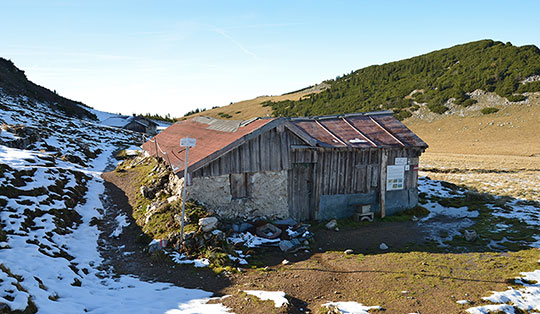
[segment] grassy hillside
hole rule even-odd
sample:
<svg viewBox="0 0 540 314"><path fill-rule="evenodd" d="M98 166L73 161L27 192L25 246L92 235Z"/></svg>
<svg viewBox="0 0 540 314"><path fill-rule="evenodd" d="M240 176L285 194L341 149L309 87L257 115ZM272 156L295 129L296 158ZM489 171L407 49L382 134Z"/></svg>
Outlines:
<svg viewBox="0 0 540 314"><path fill-rule="evenodd" d="M233 103L227 106L214 108L212 109L206 110L189 115L191 117L200 115L223 119L246 120L255 117L263 117L272 115L272 109L267 106L263 106L263 103L270 101L280 101L289 100L294 101L299 100L306 96L306 95L319 93L330 86L323 83L297 91L277 96L260 96L253 99Z"/></svg>
<svg viewBox="0 0 540 314"><path fill-rule="evenodd" d="M538 134L540 127L540 101L534 105L528 106L513 105L509 106L501 106L498 112L491 114L469 114L468 116L450 115L444 118L431 121L424 120L414 117L405 121L406 125L430 145L428 152L433 153L484 154L531 156L540 156L540 142Z"/></svg>
<svg viewBox="0 0 540 314"><path fill-rule="evenodd" d="M512 101L523 101L526 97L522 93L540 91L540 80L531 79L540 74L540 50L535 46L527 46L517 47L510 44L488 40L482 40L452 47L412 58L380 65L376 65L357 70L334 80L324 81L331 86L322 92L305 96L297 100L269 100L262 105L270 107L274 116L308 116L355 112L362 112L389 109L394 111L397 117L403 119L408 117L419 108L419 104L425 104L433 112L441 114L448 110L448 99L457 104L466 107L476 103L467 94L478 89L495 93ZM527 77L529 82L521 84Z"/></svg>

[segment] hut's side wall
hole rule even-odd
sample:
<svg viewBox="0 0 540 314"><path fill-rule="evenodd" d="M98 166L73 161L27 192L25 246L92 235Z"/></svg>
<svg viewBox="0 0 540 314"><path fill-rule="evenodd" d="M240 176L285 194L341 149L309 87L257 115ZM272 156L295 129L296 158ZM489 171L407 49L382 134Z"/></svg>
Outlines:
<svg viewBox="0 0 540 314"><path fill-rule="evenodd" d="M241 173L267 171L278 171L290 168L289 153L289 137L283 126L279 126L259 135L227 153L205 166L193 172L192 177L203 177L226 175L233 173Z"/></svg>
<svg viewBox="0 0 540 314"><path fill-rule="evenodd" d="M129 130L138 132L142 133L146 133L146 128L140 124L132 121L133 122L131 122L124 126L124 129L128 129Z"/></svg>
<svg viewBox="0 0 540 314"><path fill-rule="evenodd" d="M279 126L257 136L223 155L214 161L192 173L192 186L188 189L191 198L201 201L220 216L228 218L249 218L265 216L269 218L284 218L289 216L288 197L287 171L290 167L289 152L289 136L283 126ZM238 190L235 186L231 191L231 175L247 181L238 188L248 190L239 197L232 195ZM233 185L239 183L233 179Z"/></svg>
<svg viewBox="0 0 540 314"><path fill-rule="evenodd" d="M239 218L247 218L260 217L264 216L270 219L281 218L285 218L289 216L287 197L288 193L287 188L287 171L263 171L265 172L246 173L247 183L247 193L245 197L235 198L232 193L231 186L231 175L226 175L207 177L197 177L192 179L192 186L188 187L189 197L197 200L203 203L222 217L234 219Z"/></svg>
<svg viewBox="0 0 540 314"><path fill-rule="evenodd" d="M381 157L382 150L331 151L320 152L318 156L316 185L318 200L318 205L316 209L316 218L321 220L351 216L357 209L358 205L371 205L372 211L380 214ZM420 151L416 149L408 148L406 149L387 149L388 159L388 165L395 165L395 157L406 157L410 164L409 169L405 171L404 186L402 190L386 191L386 214L391 215L402 210L416 206L418 201L417 180L418 173L415 167Z"/></svg>

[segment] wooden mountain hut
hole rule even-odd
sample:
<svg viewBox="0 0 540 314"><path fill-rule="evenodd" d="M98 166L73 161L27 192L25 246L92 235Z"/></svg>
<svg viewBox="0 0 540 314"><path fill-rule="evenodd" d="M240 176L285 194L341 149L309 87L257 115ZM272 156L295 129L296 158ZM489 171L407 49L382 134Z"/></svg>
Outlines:
<svg viewBox="0 0 540 314"><path fill-rule="evenodd" d="M162 157L180 178L184 175L184 148L179 146L180 138L188 137L197 139L197 146L190 149L188 172L191 183L187 190L190 198L200 201L220 215L229 218L250 218L263 216L271 219L291 217L301 221L348 217L361 210L374 212L378 215L389 215L416 206L418 201L417 179L418 175L418 157L428 146L389 112L380 112L299 118L261 118L244 121L220 120L204 117L198 117L175 123L142 146L151 155Z"/></svg>

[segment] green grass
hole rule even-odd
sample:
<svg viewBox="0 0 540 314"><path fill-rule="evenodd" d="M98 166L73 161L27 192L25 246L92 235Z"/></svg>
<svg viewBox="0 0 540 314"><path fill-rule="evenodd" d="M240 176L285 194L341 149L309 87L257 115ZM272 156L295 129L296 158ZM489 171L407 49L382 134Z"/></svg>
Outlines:
<svg viewBox="0 0 540 314"><path fill-rule="evenodd" d="M181 232L181 227L175 216L181 214L182 199L168 203L166 199L172 195L163 192L153 199L146 198L139 191L142 186L150 186L156 182L163 182L163 177L168 176L169 172L163 169L155 158L146 158L141 162L140 158L129 158L116 169L119 175L135 174L135 179L131 180L132 188L137 191L133 208L133 216L144 233L135 241L146 245L153 239L166 239L172 232ZM203 238L204 246L198 250L193 250L190 246L185 253L193 258L208 258L210 262L210 268L214 273L218 274L224 271L232 272L236 271L235 263L230 260L228 255L235 255L234 249L227 242L216 237ZM187 221L184 227L184 232L187 233L192 231L197 232L199 228L198 223L199 219L208 216L206 209L198 202L190 200L186 202L185 215ZM156 212L146 221L146 214L148 209L155 200L163 201L162 205L158 207ZM151 254L151 259L161 263L168 263L170 258L162 253Z"/></svg>
<svg viewBox="0 0 540 314"><path fill-rule="evenodd" d="M139 191L142 186L148 186L163 179L161 178L170 174L166 171L156 171L159 167L158 161L154 158L147 158L141 163L136 163L134 158L129 158L115 170L122 175L122 171L130 171L136 173L136 179L131 181L133 188L137 191L135 203L133 207L133 216L144 232L152 238L158 239L165 238L172 232L180 232L180 225L174 218L175 214L181 214L181 199L170 203L165 202L150 219L147 224L145 215L151 204L157 199L164 201L172 195L163 193L157 198L153 199L149 199L143 196ZM206 217L207 214L203 206L193 201L188 201L186 204L186 216L189 222L184 227L184 232L197 231L199 218Z"/></svg>

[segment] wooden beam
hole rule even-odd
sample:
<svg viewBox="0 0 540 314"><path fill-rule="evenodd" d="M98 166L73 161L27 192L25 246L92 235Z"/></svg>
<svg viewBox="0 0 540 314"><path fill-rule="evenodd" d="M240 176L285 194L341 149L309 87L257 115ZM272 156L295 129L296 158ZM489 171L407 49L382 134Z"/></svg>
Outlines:
<svg viewBox="0 0 540 314"><path fill-rule="evenodd" d="M386 192L387 170L387 158L388 160L387 150L383 149L382 150L382 159L380 173L380 196L381 214L381 218L384 218L386 215Z"/></svg>

